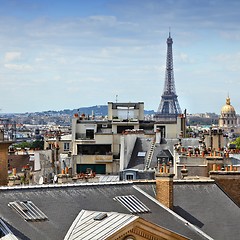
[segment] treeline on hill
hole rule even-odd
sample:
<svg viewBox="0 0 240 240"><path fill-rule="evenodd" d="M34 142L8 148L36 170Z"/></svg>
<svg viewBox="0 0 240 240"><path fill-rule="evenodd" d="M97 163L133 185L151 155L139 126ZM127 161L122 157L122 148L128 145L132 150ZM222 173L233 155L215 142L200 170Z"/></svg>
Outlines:
<svg viewBox="0 0 240 240"><path fill-rule="evenodd" d="M43 150L44 148L44 141L40 140L34 140L36 141L28 142L23 142L15 144L14 145L13 147L16 148L26 149L24 148L34 149Z"/></svg>

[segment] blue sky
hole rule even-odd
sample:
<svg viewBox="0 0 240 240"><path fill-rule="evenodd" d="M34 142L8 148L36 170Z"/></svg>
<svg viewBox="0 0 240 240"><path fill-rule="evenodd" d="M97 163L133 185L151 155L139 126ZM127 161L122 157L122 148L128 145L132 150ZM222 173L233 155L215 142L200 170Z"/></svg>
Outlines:
<svg viewBox="0 0 240 240"><path fill-rule="evenodd" d="M176 89L181 109L190 113L209 112L219 113L228 94L237 113L240 113L240 13L240 1L229 0L107 0L0 0L0 107L2 113L71 109L88 106L107 104L108 101L115 101L118 94L118 102L134 102L143 101L147 110L157 110L163 90L165 73L166 49L166 41L170 27L173 40L174 72Z"/></svg>

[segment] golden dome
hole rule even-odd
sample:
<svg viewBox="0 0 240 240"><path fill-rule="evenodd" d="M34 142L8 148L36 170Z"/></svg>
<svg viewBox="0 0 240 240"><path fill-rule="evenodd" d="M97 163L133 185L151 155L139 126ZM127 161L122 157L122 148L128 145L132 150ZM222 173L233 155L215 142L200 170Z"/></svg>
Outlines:
<svg viewBox="0 0 240 240"><path fill-rule="evenodd" d="M223 113L227 114L230 113L234 113L235 115L235 109L234 108L230 103L230 99L229 96L226 100L226 105L223 106L221 110L222 115Z"/></svg>

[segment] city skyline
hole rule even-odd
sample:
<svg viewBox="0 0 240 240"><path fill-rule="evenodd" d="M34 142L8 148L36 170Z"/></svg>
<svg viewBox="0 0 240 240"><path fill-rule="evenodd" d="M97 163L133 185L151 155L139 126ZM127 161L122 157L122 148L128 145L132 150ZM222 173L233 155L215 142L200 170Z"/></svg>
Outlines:
<svg viewBox="0 0 240 240"><path fill-rule="evenodd" d="M167 47L166 43L170 26L173 40L173 56L174 76L179 103L182 110L187 109L188 113L207 112L213 112L220 113L228 94L237 113L240 112L238 92L240 71L240 39L239 14L240 2L233 0L227 1L221 0L217 1L209 0L198 1L178 0L174 1L166 0L161 1L153 0L146 1L140 0L94 0L90 1L76 0L69 1L25 0L20 1L10 0L0 0L0 35L1 57L0 71L1 103L0 107L2 113L16 112L33 112L55 110L72 109L97 105L106 105L108 101L116 102L116 95L119 102L144 102L146 110L157 110L164 87Z"/></svg>

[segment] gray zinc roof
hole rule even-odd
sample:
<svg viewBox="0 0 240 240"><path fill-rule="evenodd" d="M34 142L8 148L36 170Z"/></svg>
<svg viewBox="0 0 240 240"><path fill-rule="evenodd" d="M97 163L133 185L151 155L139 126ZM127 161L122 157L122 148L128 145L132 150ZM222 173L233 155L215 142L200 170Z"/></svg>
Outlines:
<svg viewBox="0 0 240 240"><path fill-rule="evenodd" d="M128 168L142 170L144 170L145 166L145 160L147 156L147 151L149 150L151 142L148 139L144 138L139 138L139 136L136 140L134 148L132 153L131 158L127 167ZM146 152L146 155L144 156L138 156L139 151L140 152Z"/></svg>
<svg viewBox="0 0 240 240"><path fill-rule="evenodd" d="M82 240L102 240L107 238L120 229L137 219L139 217L132 215L113 212L107 212L109 213L104 212L90 211L82 210L79 214L70 228L64 239L65 240L77 240L75 239ZM106 217L100 221L94 219L101 214L105 214Z"/></svg>
<svg viewBox="0 0 240 240"><path fill-rule="evenodd" d="M192 223L197 226L209 235L215 239L222 240L228 239L229 240L238 240L240 236L240 230L239 226L240 222L240 208L214 183L194 183L184 184L183 182L179 182L175 184L174 193L174 206L175 204L174 211Z"/></svg>
<svg viewBox="0 0 240 240"><path fill-rule="evenodd" d="M180 180L178 181L174 181L174 212L181 216L201 230L214 239L223 240L227 239L230 240L238 240L240 235L239 220L240 222L240 209L218 186L214 181L184 181ZM156 194L155 191L156 187L155 183L149 184L150 183L145 184L141 183L136 185L141 189L149 194L154 198Z"/></svg>
<svg viewBox="0 0 240 240"><path fill-rule="evenodd" d="M130 214L129 210L113 198L120 196L133 195L151 210L149 212L140 214L141 217L158 225L177 233L192 239L206 239L203 235L199 234L195 229L188 225L182 220L164 208L156 201L154 201L145 194L135 188L133 183L106 183L104 184L96 184L55 186L53 185L38 187L14 188L0 188L0 214L3 220L9 227L13 233L20 239L33 239L37 240L48 239L55 240L63 239L75 219L81 210L85 209L91 211L116 212L126 214ZM18 201L24 201L27 200L32 201L49 219L45 221L27 222L21 216L12 209L8 207L9 202Z"/></svg>

